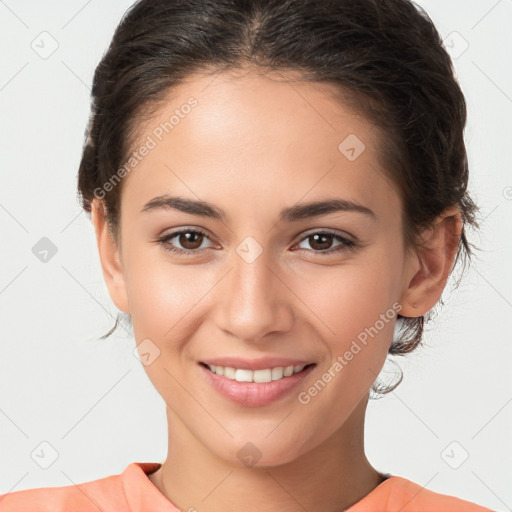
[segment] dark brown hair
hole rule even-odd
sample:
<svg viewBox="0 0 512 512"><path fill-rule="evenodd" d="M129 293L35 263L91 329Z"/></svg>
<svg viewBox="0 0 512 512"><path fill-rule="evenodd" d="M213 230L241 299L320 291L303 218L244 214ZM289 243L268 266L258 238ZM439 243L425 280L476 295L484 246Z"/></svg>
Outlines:
<svg viewBox="0 0 512 512"><path fill-rule="evenodd" d="M472 253L465 229L469 225L477 229L476 215L479 210L468 194L468 166L463 134L466 121L465 99L454 74L451 60L432 21L420 7L407 0L139 0L127 11L116 30L110 46L97 67L93 78L91 115L78 174L78 193L83 208L90 213L92 201L100 190L108 225L114 240L118 241L122 182L106 191L104 185L113 179L132 149L140 121L148 117L172 89L195 73L213 73L250 68L296 76L301 80L331 84L339 94L339 99L381 128L381 153L384 171L396 188L402 200L403 232L406 247L417 246L420 233L432 224L447 207L457 205L461 213L463 228L454 265L463 257L464 268ZM430 311L425 317L407 318L398 314L400 336L390 344L389 355L402 355L413 351L421 342L425 321L430 320ZM386 388L374 385L373 390L383 395L395 388L401 380ZM109 336L118 325L119 316L115 325L103 338Z"/></svg>

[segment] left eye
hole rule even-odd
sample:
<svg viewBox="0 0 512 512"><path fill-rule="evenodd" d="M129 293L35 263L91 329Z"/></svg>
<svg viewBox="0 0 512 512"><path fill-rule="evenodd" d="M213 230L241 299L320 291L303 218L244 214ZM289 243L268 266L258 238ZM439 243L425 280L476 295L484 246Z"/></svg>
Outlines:
<svg viewBox="0 0 512 512"><path fill-rule="evenodd" d="M316 233L311 233L302 239L300 243L311 240L314 242L308 242L313 249L315 253L322 254L329 254L333 252L347 250L355 247L355 242L352 241L338 234L327 232L314 232ZM330 247L333 240L337 240L341 243L336 246Z"/></svg>

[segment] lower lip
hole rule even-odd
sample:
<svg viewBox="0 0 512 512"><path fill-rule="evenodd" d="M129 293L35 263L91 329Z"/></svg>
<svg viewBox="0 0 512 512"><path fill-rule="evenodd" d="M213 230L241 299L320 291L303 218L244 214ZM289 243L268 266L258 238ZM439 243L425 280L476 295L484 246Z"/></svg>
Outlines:
<svg viewBox="0 0 512 512"><path fill-rule="evenodd" d="M265 383L259 383L239 382L214 373L200 363L199 367L201 371L210 385L226 398L240 405L247 407L262 407L278 400L291 393L304 379L308 375L315 365L310 366L302 371L282 379Z"/></svg>

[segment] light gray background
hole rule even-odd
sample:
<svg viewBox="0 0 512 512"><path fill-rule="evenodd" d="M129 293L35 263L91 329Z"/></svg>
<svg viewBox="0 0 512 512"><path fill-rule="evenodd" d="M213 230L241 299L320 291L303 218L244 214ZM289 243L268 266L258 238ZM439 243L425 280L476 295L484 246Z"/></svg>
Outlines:
<svg viewBox="0 0 512 512"><path fill-rule="evenodd" d="M2 70L0 76L0 133L1 177L0 200L1 251L0 280L0 493L37 487L70 485L121 472L132 461L164 461L167 445L165 407L133 353L134 341L122 328L106 342L97 339L112 326L117 311L104 286L92 225L75 198L76 176L89 109L89 96L93 71L107 47L119 20L132 1L56 0L43 2L10 0L0 3ZM510 63L512 40L512 4L510 0L463 1L426 0L419 3L427 10L450 47L457 75L467 99L469 119L466 135L471 173L470 189L485 217L480 235L468 234L482 249L458 291L443 294L446 305L427 332L427 347L400 361L406 377L397 390L381 400L369 402L366 444L369 460L380 470L403 476L435 491L454 495L499 510L511 510L512 346L509 333L512 308L512 281L510 267L512 252L512 184L510 143L512 106L512 73ZM31 251L42 237L49 237L58 252L44 264ZM39 56L54 44L59 44L54 54ZM39 466L50 463L54 449L59 456L46 470Z"/></svg>

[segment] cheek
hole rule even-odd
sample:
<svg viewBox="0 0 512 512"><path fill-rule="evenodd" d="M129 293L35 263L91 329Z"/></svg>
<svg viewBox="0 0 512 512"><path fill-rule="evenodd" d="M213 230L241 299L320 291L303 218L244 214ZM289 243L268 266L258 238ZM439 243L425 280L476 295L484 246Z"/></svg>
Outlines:
<svg viewBox="0 0 512 512"><path fill-rule="evenodd" d="M400 272L400 255L392 249L375 247L363 256L356 255L345 263L337 267L308 266L294 278L291 287L302 300L296 303L308 318L316 317L315 323L329 344L332 358L346 351L352 340L358 339L364 344L365 339L375 340L374 345L381 342L385 345L392 335L399 295Z"/></svg>
<svg viewBox="0 0 512 512"><path fill-rule="evenodd" d="M208 287L205 278L204 271L193 265L175 265L159 250L150 253L142 251L132 251L126 261L128 270L126 281L133 326L135 337L138 341L145 338L151 338L157 340L182 339L189 318L195 307L207 291Z"/></svg>
<svg viewBox="0 0 512 512"><path fill-rule="evenodd" d="M134 336L137 344L148 349L153 359L143 367L154 386L167 403L171 403L176 407L188 407L190 398L183 390L180 383L187 368L181 365L189 359L189 340L193 338L199 322L197 316L201 310L201 298L205 296L209 289L207 276L194 265L178 265L171 263L161 252L159 255L134 251L127 262L129 266L127 285ZM152 344L147 344L146 339L151 340ZM139 350L139 355L142 361L142 355Z"/></svg>

